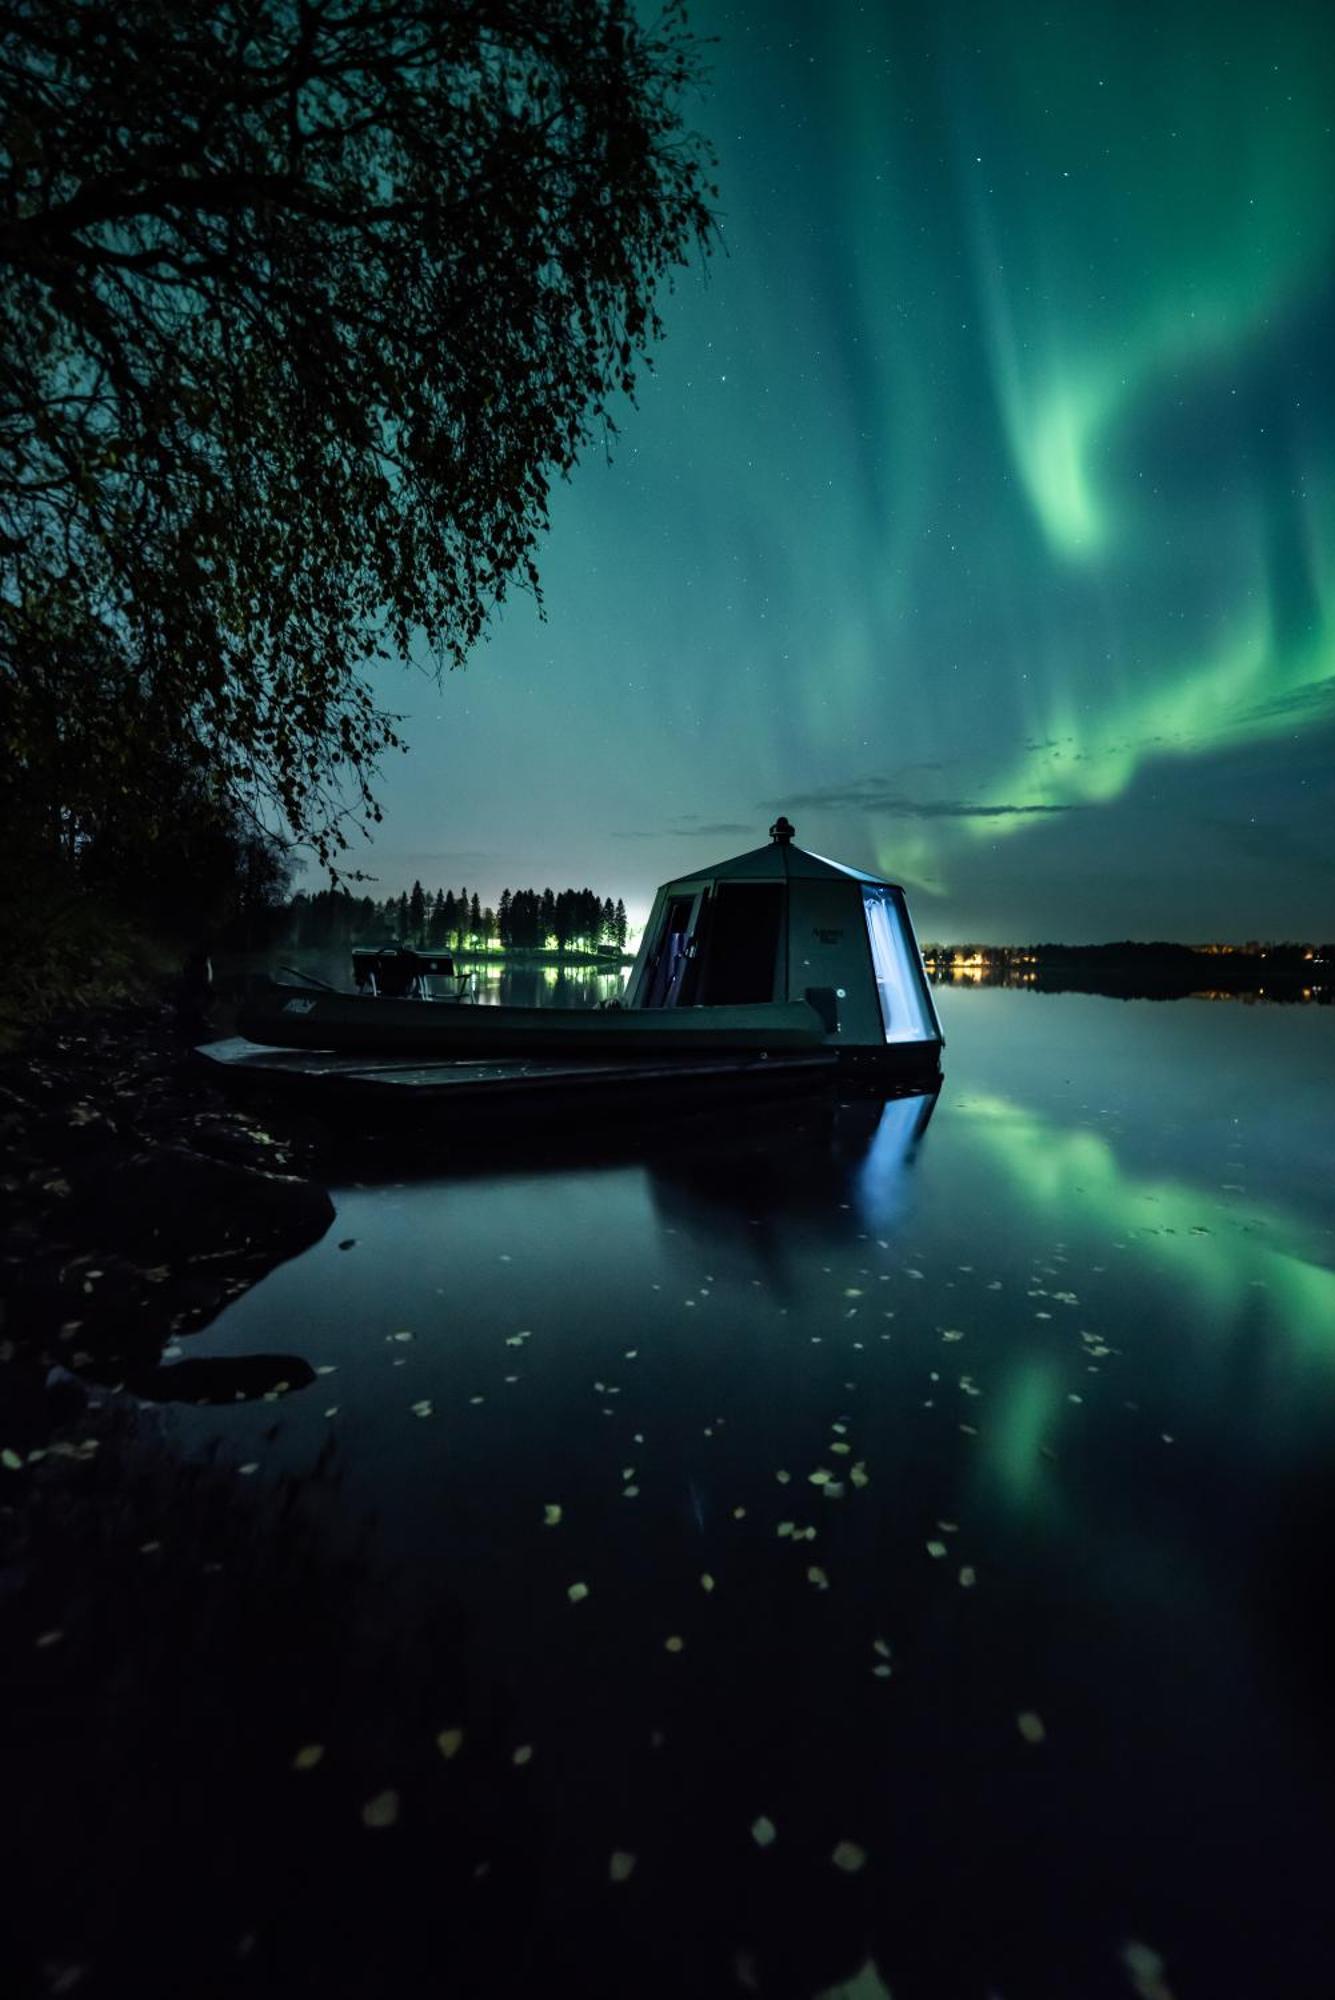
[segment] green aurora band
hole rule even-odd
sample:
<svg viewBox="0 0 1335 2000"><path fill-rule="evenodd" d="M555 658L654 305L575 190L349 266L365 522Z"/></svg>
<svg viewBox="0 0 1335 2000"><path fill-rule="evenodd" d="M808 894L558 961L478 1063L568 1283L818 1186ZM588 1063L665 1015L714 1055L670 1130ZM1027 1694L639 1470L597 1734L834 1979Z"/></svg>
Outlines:
<svg viewBox="0 0 1335 2000"><path fill-rule="evenodd" d="M692 113L718 143L724 252L663 300L667 334L607 470L591 461L558 496L543 562L548 623L511 607L470 675L410 719L415 758L394 775L380 850L412 874L478 878L485 894L542 872L550 854L644 907L656 881L737 848L787 808L804 843L910 883L924 933L997 937L1328 935L1335 814L1335 10L1300 0L1255 4L905 0L881 7L844 0L697 0L713 78ZM446 769L461 843L441 855L440 771Z"/></svg>

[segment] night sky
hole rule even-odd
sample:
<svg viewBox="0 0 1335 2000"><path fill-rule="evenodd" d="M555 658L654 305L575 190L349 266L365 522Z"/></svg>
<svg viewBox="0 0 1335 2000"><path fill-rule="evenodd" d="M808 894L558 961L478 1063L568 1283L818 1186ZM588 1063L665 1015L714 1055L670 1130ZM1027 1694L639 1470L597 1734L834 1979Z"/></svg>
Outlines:
<svg viewBox="0 0 1335 2000"><path fill-rule="evenodd" d="M544 556L547 622L518 598L468 667L442 685L400 672L377 683L414 747L384 772L385 827L360 862L395 892L413 879L474 889L586 883L642 914L657 882L763 841L769 820L786 809L803 845L906 883L921 937L990 940L1330 936L1335 926L1335 10L1314 0L1259 4L922 0L700 0L692 25L713 37L711 85L693 115L719 149L723 248L663 301L668 333L608 467L592 455L558 497Z"/></svg>

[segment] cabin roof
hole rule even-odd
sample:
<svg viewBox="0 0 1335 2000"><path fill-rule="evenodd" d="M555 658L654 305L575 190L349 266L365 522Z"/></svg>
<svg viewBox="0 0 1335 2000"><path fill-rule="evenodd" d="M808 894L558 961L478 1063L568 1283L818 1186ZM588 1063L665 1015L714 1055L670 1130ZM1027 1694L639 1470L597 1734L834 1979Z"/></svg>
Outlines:
<svg viewBox="0 0 1335 2000"><path fill-rule="evenodd" d="M671 891L681 885L708 880L752 880L833 878L884 886L898 886L881 877L832 861L792 844L785 847L772 840L765 845L738 856L684 873L664 886Z"/></svg>

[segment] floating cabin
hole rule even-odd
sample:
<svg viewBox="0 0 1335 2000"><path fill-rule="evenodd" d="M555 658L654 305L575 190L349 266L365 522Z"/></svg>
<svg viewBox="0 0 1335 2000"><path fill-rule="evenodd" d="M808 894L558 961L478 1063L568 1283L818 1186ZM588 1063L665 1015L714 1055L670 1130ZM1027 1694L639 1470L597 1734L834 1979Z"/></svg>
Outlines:
<svg viewBox="0 0 1335 2000"><path fill-rule="evenodd" d="M683 876L659 888L624 996L627 1009L687 1008L806 999L826 1025L825 1045L849 1063L903 1070L933 1066L945 1041L901 886L797 847L791 823L780 817L767 845Z"/></svg>

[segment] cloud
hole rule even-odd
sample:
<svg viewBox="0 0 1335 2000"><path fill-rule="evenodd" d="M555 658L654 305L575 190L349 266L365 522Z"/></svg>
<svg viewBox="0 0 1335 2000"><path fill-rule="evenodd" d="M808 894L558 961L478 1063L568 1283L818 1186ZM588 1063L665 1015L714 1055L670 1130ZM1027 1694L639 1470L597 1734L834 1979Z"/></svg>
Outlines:
<svg viewBox="0 0 1335 2000"><path fill-rule="evenodd" d="M1286 719L1319 721L1328 716L1335 721L1335 674L1308 683L1238 712L1238 722L1244 724Z"/></svg>
<svg viewBox="0 0 1335 2000"><path fill-rule="evenodd" d="M882 781L870 778L793 796L765 805L762 810L856 810L892 817L928 819L987 819L1017 817L1039 817L1064 814L1081 809L1069 804L978 803L958 800L921 800L891 789Z"/></svg>
<svg viewBox="0 0 1335 2000"><path fill-rule="evenodd" d="M671 822L666 828L617 830L612 833L612 838L633 840L675 838L698 835L710 837L738 837L750 835L760 840L760 831L755 822L717 822L693 824L694 815Z"/></svg>

